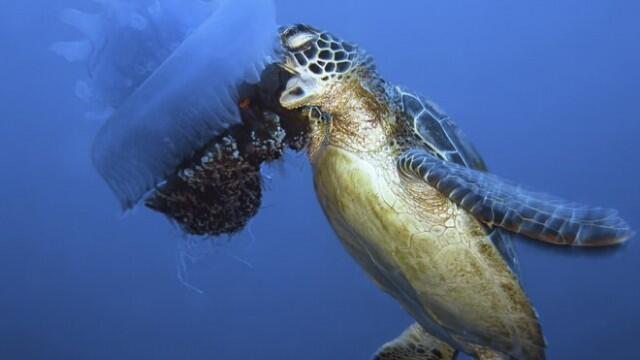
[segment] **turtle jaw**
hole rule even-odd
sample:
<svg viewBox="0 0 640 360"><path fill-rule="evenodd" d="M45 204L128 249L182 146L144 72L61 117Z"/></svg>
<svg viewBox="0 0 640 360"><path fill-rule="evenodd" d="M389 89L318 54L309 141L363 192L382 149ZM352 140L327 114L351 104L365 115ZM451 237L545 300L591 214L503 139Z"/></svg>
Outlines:
<svg viewBox="0 0 640 360"><path fill-rule="evenodd" d="M284 90L279 99L281 106L289 110L296 109L306 106L316 105L318 96L317 95L320 88L320 85L315 78L299 74L289 79Z"/></svg>

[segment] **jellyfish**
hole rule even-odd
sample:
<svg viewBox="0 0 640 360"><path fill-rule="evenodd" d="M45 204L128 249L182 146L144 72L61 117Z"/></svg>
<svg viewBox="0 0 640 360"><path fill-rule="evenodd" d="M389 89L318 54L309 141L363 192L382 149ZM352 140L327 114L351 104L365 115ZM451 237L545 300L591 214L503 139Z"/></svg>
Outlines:
<svg viewBox="0 0 640 360"><path fill-rule="evenodd" d="M238 232L256 215L261 205L263 181L261 165L280 159L288 149L299 151L306 146L308 127L306 114L281 108L277 96L291 75L277 65L278 45L274 6L271 0L225 0L214 2L195 0L97 0L102 11L95 15L67 9L62 15L62 20L80 31L86 38L79 41L58 42L51 49L71 62L84 64L88 75L76 83L76 95L94 109L88 116L105 122L94 140L91 154L94 165L126 210L142 202L148 207L165 215L190 235L215 236Z"/></svg>
<svg viewBox="0 0 640 360"><path fill-rule="evenodd" d="M277 46L277 30L274 5L271 0L225 0L217 2L165 0L126 1L122 0L100 0L101 14L87 14L74 9L62 13L62 20L78 29L85 36L85 40L53 44L52 49L70 61L84 63L89 76L76 84L76 95L90 103L106 120L94 141L91 154L94 165L118 198L124 209L129 209L176 171L182 163L190 159L215 137L242 120L238 105L240 83L258 83L262 71L273 60Z"/></svg>

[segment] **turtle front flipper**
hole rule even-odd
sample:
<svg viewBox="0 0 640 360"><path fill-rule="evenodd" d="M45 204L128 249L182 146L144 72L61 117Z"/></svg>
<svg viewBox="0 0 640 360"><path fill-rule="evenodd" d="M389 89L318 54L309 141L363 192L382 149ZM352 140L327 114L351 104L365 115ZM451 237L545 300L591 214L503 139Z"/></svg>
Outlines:
<svg viewBox="0 0 640 360"><path fill-rule="evenodd" d="M372 360L447 360L454 359L457 353L452 347L424 331L422 327L415 322L397 338L383 345L374 355Z"/></svg>
<svg viewBox="0 0 640 360"><path fill-rule="evenodd" d="M570 202L524 189L494 175L464 167L448 161L444 161L423 150L408 150L398 160L399 170L404 176L426 182L487 225L500 227L513 232L522 234L533 239L559 245L588 246L605 246L619 244L631 237L633 233L627 223L620 217L615 210L588 206Z"/></svg>

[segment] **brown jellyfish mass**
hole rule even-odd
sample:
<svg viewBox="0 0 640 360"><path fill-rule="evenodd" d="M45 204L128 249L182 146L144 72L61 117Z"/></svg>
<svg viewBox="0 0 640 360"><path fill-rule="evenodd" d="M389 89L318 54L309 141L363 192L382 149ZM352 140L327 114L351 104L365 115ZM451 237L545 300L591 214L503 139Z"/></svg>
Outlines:
<svg viewBox="0 0 640 360"><path fill-rule="evenodd" d="M260 83L253 85L245 84L239 89L241 101L238 105L242 119L241 123L233 126L214 138L188 161L184 162L175 173L145 199L146 206L165 215L180 226L188 234L207 236L230 234L240 231L260 209L262 196L262 182L261 165L282 158L286 150L301 151L307 144L308 122L303 112L286 110L279 105L278 98L289 75L276 65L270 65L263 71Z"/></svg>

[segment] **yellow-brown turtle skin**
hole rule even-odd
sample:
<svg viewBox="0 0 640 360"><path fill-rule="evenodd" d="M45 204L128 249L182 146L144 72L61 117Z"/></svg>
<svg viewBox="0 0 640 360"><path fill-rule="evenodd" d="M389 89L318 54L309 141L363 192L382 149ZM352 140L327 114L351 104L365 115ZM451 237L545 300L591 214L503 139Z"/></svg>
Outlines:
<svg viewBox="0 0 640 360"><path fill-rule="evenodd" d="M401 126L397 125L399 114L379 98L385 94L371 92L355 71L355 75L334 84L317 102L324 112L331 114L331 119L312 121L309 154L313 169L316 193L323 209L344 245L351 254L377 283L399 301L425 330L456 348L480 359L544 359L544 342L536 315L516 277L488 237L484 226L427 183L403 177L397 169L396 160L399 154L411 145L411 136L401 136Z"/></svg>

